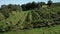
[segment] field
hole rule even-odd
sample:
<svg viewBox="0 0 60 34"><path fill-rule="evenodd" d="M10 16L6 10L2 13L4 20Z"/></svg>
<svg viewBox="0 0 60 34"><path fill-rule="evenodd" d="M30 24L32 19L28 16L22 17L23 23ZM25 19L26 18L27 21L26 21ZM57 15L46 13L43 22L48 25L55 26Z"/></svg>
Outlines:
<svg viewBox="0 0 60 34"><path fill-rule="evenodd" d="M32 22L32 24L37 23L38 25L39 23L36 22L40 22L40 25L41 25L41 22L43 22L44 23L43 20L44 20L44 18L45 18L45 21L48 22L48 25L49 23L53 23L53 22L49 22L52 19L53 20L53 18L52 17L50 17L51 15L48 17L49 14L50 14L50 12L52 12L51 10L48 12L48 10L46 8L45 9L43 8L41 9L42 10L42 12L39 13L38 11L35 10L36 11L32 10L32 11L29 10L29 11L25 11L25 12L14 12L13 10L12 14L9 16L9 18L6 19L4 19L0 21L0 26L3 26L3 29L6 28L10 26L10 27L14 27L11 31L5 32L0 34L60 34L60 25L56 25L56 24L54 26L50 25L50 27L32 28L30 29L19 30L24 28L29 28L32 27L30 26ZM53 16L55 15L56 17L54 19L57 18L57 15L56 14L57 12L54 10L54 8L52 9L53 10L53 12L56 12ZM46 16L46 17L43 18L43 16L39 14L43 14L44 16ZM39 27L35 25L35 26L33 25L34 27ZM49 20L49 21L46 21L46 19ZM42 24L42 26L46 26ZM43 11L42 9L44 9ZM57 11L59 11L59 9ZM45 11L47 11L45 12ZM43 20L42 19L43 18ZM58 22L60 22L58 21ZM5 22L7 22L5 23ZM19 28L21 28L19 29ZM40 9L39 9L40 10ZM47 15L47 16L46 15ZM12 16L12 17L11 17ZM46 17L47 17L47 18ZM49 18L50 17L50 18ZM51 18L51 19L50 18ZM50 19L50 20L49 20ZM28 24L29 23L29 24ZM59 23L58 23L59 24Z"/></svg>
<svg viewBox="0 0 60 34"><path fill-rule="evenodd" d="M0 13L0 34L60 34L60 7L58 6L56 7L48 7L42 8L44 7L37 9L39 8L32 9L34 10L21 11L13 11L10 13L9 11L9 17L7 18L6 19L2 13Z"/></svg>
<svg viewBox="0 0 60 34"><path fill-rule="evenodd" d="M0 34L60 34L60 25L56 25L55 27L46 28L48 27L38 28L26 30L21 30L11 31L3 33Z"/></svg>

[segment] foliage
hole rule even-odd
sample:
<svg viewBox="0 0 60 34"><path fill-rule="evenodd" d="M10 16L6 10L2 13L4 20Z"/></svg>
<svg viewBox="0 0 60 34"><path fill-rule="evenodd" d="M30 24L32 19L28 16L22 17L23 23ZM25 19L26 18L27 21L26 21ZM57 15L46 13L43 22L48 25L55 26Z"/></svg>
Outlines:
<svg viewBox="0 0 60 34"><path fill-rule="evenodd" d="M52 1L50 0L49 0L47 4L49 7L52 5Z"/></svg>
<svg viewBox="0 0 60 34"><path fill-rule="evenodd" d="M0 13L0 21L4 19L4 17L2 13Z"/></svg>
<svg viewBox="0 0 60 34"><path fill-rule="evenodd" d="M56 25L55 27L46 28L48 27L38 28L26 30L21 30L11 31L3 33L0 34L60 34L60 25Z"/></svg>
<svg viewBox="0 0 60 34"><path fill-rule="evenodd" d="M12 5L12 4L9 4L9 5L2 5L0 9L0 32L6 32L11 30L17 30L20 29L20 30L24 30L24 29L31 29L31 28L41 28L42 27L43 28L43 27L50 27L50 26L54 26L54 25L60 25L60 6L56 6L56 7L54 7L52 6L52 7L45 7L45 8L40 8L38 9L38 7L40 7L41 5L43 6L44 5L46 4L44 2L41 2L41 3L35 3L35 2L32 2L32 3L27 3L27 4L24 4L20 6L20 5ZM22 9L21 9L22 6ZM51 5L51 4L50 5ZM40 5L40 6L39 6ZM22 11L21 10L22 10ZM24 10L24 11L23 11ZM43 30L44 31L44 30ZM44 32L45 33L45 32Z"/></svg>
<svg viewBox="0 0 60 34"><path fill-rule="evenodd" d="M9 17L11 12L14 11L21 11L22 10L20 6L21 5L14 5L10 4L8 5L2 5L0 9L0 12L6 17L4 18L8 18Z"/></svg>

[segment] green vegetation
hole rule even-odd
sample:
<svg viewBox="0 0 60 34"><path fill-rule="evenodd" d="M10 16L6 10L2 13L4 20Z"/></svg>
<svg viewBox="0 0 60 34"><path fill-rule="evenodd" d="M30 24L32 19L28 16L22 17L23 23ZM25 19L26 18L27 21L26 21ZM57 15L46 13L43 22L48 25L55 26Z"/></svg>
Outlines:
<svg viewBox="0 0 60 34"><path fill-rule="evenodd" d="M56 25L55 27L46 28L48 27L38 28L26 30L21 30L11 31L3 33L0 34L60 34L60 25Z"/></svg>
<svg viewBox="0 0 60 34"><path fill-rule="evenodd" d="M35 3L35 2L24 4L20 6L21 5L11 5L13 4L6 5L2 5L0 9L0 33L3 34L21 34L19 33L24 34L60 34L60 26L59 28L60 24L60 8L59 3L54 3L50 0L49 0L47 4L44 3L46 2ZM55 4L56 4L56 5L55 6Z"/></svg>

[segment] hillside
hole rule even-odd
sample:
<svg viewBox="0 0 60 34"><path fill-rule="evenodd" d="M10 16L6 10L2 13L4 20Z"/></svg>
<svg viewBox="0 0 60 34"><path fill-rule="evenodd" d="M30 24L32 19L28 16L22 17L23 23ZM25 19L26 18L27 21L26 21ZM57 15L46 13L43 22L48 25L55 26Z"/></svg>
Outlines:
<svg viewBox="0 0 60 34"><path fill-rule="evenodd" d="M14 30L20 29L24 29L37 28L44 27L48 27L60 24L60 7L56 7L52 8L45 8L37 9L26 11L18 12L12 11L12 12L8 18L6 19L2 19L0 22L0 27L2 28L1 31L6 31L6 29L9 30L9 29Z"/></svg>
<svg viewBox="0 0 60 34"><path fill-rule="evenodd" d="M44 2L37 2L39 3L33 2L29 3L20 5L12 4L6 5L2 5L0 9L0 34L21 34L19 33L24 34L60 34L60 3L54 3L50 0L49 0L47 4Z"/></svg>

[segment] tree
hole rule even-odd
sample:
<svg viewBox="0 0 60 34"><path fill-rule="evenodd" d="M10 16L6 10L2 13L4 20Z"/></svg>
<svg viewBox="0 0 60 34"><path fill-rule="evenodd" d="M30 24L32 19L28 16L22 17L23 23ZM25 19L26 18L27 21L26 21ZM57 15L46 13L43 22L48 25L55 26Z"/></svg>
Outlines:
<svg viewBox="0 0 60 34"><path fill-rule="evenodd" d="M50 0L49 0L47 4L49 7L52 5L52 1Z"/></svg>
<svg viewBox="0 0 60 34"><path fill-rule="evenodd" d="M22 5L21 6L23 11L27 10L26 9L26 5L24 4Z"/></svg>
<svg viewBox="0 0 60 34"><path fill-rule="evenodd" d="M9 17L9 13L8 15L9 11L6 5L2 5L1 8L1 10L0 10L2 14L3 14L5 18L8 18Z"/></svg>
<svg viewBox="0 0 60 34"><path fill-rule="evenodd" d="M45 6L45 2L40 2L40 3L41 8L44 4Z"/></svg>
<svg viewBox="0 0 60 34"><path fill-rule="evenodd" d="M33 1L31 5L32 7L32 9L37 8L37 6L36 2Z"/></svg>
<svg viewBox="0 0 60 34"><path fill-rule="evenodd" d="M29 3L21 5L22 9L25 11L26 10L30 10L38 7L37 3L33 1L32 3Z"/></svg>
<svg viewBox="0 0 60 34"><path fill-rule="evenodd" d="M0 9L0 12L5 16L3 17L8 18L11 12L14 11L22 11L21 6L19 5L13 4L9 4L7 5L2 5Z"/></svg>

